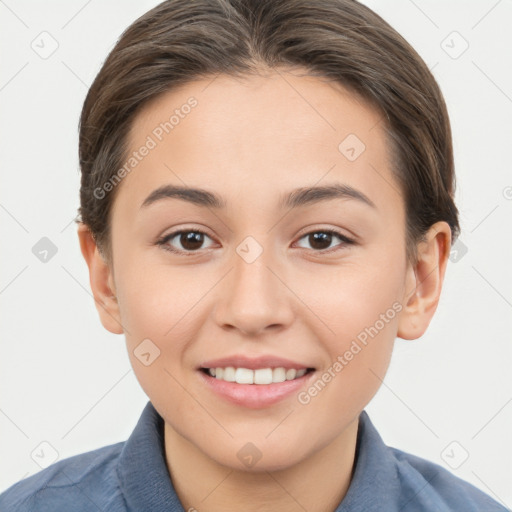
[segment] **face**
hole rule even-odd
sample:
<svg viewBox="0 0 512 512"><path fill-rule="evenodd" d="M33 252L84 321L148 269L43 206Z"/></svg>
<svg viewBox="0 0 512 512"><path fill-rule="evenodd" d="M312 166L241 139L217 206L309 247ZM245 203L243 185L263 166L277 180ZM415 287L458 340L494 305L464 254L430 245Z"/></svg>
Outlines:
<svg viewBox="0 0 512 512"><path fill-rule="evenodd" d="M378 113L340 85L282 70L278 73L234 79L223 75L194 82L159 97L137 115L130 136L130 154L136 150L136 164L119 185L112 212L113 284L129 355L138 381L166 423L166 434L179 436L213 461L234 468L242 468L239 450L249 441L264 455L255 468L270 470L292 466L336 441L375 394L386 371L411 283L406 257L404 201L391 171L389 152ZM211 367L257 368L263 371L235 371L237 381L292 378L294 373L275 368L310 370L298 378L270 384L246 384L214 378L200 368ZM199 189L215 196L217 203L197 193L176 195L169 186ZM334 187L323 192L304 191L311 187Z"/></svg>

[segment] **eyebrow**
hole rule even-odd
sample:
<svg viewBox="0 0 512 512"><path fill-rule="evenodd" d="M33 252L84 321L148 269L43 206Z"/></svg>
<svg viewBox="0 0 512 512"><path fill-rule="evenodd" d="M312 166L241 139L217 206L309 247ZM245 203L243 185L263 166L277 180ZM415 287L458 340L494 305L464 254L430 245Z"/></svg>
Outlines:
<svg viewBox="0 0 512 512"><path fill-rule="evenodd" d="M292 209L328 200L337 199L351 199L356 200L373 208L377 209L376 205L364 194L360 191L348 185L339 183L335 183L329 185L297 188L281 196L278 205L281 209L287 208ZM160 187L151 192L141 205L141 209L145 208L156 202L166 199L180 199L199 206L217 209L225 208L227 203L222 197L210 191L203 189L172 185L168 184Z"/></svg>

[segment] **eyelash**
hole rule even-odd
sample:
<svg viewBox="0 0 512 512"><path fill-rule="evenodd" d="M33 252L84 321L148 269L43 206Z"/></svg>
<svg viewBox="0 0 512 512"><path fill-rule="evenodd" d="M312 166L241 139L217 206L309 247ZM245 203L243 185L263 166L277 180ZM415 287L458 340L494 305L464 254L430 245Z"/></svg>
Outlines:
<svg viewBox="0 0 512 512"><path fill-rule="evenodd" d="M205 235L211 238L206 232L200 229L182 229L168 234L160 238L156 243L158 246L162 246L163 249L176 254L187 256L193 256L198 254L200 250L188 251L179 250L174 248L167 243L178 235L185 233L197 233ZM337 251L348 245L355 245L355 241L347 237L334 229L318 229L306 233L301 236L299 240L312 234L317 233L324 233L337 236L343 243L332 248L319 250L310 249L314 252L322 254Z"/></svg>

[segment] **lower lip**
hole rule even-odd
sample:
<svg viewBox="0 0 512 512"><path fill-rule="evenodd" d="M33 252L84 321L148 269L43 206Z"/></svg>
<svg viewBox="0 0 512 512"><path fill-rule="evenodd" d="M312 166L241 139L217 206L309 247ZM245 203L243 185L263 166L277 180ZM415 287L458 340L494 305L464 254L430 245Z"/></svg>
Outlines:
<svg viewBox="0 0 512 512"><path fill-rule="evenodd" d="M225 399L237 405L255 409L264 408L277 403L293 394L298 392L306 383L315 372L311 371L300 377L292 380L264 385L254 384L238 384L235 382L228 382L211 376L199 370L200 378L216 393Z"/></svg>

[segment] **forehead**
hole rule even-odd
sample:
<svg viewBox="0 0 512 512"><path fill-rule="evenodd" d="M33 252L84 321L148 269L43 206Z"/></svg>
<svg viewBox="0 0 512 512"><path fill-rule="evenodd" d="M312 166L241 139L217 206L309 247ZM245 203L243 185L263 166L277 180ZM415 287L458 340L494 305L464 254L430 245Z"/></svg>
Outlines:
<svg viewBox="0 0 512 512"><path fill-rule="evenodd" d="M143 153L121 184L123 200L139 206L151 191L165 183L201 187L222 192L223 197L243 197L245 203L253 201L255 205L267 204L271 194L294 188L336 181L349 185L362 191L384 210L400 194L392 175L384 121L380 112L340 84L317 77L305 75L306 71L281 69L262 75L248 75L241 77L218 75L190 82L159 96L146 105L134 119L129 137L129 158L135 152Z"/></svg>

